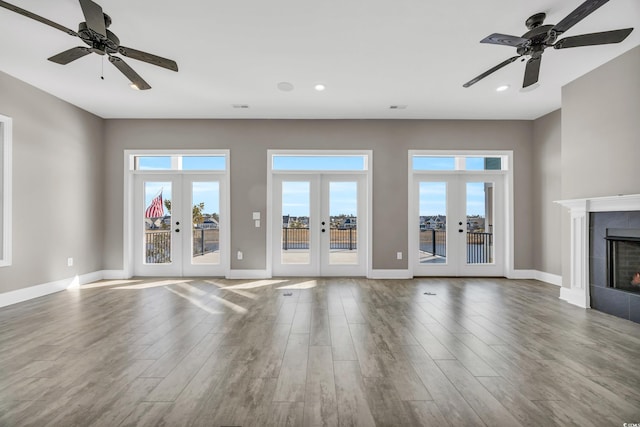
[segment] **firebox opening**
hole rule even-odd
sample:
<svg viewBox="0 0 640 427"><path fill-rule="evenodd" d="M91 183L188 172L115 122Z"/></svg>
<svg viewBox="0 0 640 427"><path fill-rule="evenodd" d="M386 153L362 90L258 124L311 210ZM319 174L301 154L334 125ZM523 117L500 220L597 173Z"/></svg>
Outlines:
<svg viewBox="0 0 640 427"><path fill-rule="evenodd" d="M605 238L607 241L607 262L608 282L606 286L630 292L640 293L640 229L607 229L607 234Z"/></svg>

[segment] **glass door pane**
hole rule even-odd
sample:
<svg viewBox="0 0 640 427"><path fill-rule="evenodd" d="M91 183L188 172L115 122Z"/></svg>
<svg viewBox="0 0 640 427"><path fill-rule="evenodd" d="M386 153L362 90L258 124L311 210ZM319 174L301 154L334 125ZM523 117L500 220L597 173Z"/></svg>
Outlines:
<svg viewBox="0 0 640 427"><path fill-rule="evenodd" d="M157 182L153 181L145 181L143 189L145 207L142 220L144 224L143 245L143 264L168 264L172 263L173 255L172 246L172 218L171 214L172 182L170 181Z"/></svg>
<svg viewBox="0 0 640 427"><path fill-rule="evenodd" d="M447 263L447 182L419 182L419 250L418 259L420 264L442 264Z"/></svg>
<svg viewBox="0 0 640 427"><path fill-rule="evenodd" d="M220 265L220 181L191 181L191 191L192 199L190 204L191 210L191 246L192 250L191 255L191 264L199 264Z"/></svg>
<svg viewBox="0 0 640 427"><path fill-rule="evenodd" d="M329 238L322 241L324 245L328 244L329 264L334 265L355 265L359 262L357 241L358 241L358 181L330 181L328 201L329 205L329 228L324 225L321 227L329 232Z"/></svg>
<svg viewBox="0 0 640 427"><path fill-rule="evenodd" d="M466 237L466 260L467 264L490 264L494 263L493 226L494 228L494 183L490 182L466 182L466 201L465 199L467 228Z"/></svg>
<svg viewBox="0 0 640 427"><path fill-rule="evenodd" d="M281 264L303 264L307 265L311 263L311 241L310 236L311 210L311 183L308 181L283 181L282 184L281 210L282 214L280 254L281 254Z"/></svg>

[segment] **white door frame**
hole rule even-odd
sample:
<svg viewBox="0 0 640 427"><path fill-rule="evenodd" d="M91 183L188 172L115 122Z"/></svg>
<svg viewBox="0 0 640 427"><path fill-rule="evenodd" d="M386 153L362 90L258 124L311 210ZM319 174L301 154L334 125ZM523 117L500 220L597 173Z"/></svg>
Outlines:
<svg viewBox="0 0 640 427"><path fill-rule="evenodd" d="M358 223L358 232L362 231L366 237L366 243L362 250L366 250L364 272L367 277L371 275L372 263L372 229L371 225L372 201L372 150L267 150L267 157L268 166L267 171L267 232L266 249L267 277L271 277L273 273L274 226L273 185L273 174L284 175L320 175L324 173L334 175L360 175L365 177L365 192L366 219L365 224ZM303 170L273 171L273 155L310 156L345 156L354 155L365 156L365 170L361 171L324 170Z"/></svg>
<svg viewBox="0 0 640 427"><path fill-rule="evenodd" d="M223 181L224 191L221 187L221 210L220 215L230 219L230 178L230 150L224 149L164 149L160 150L148 149L131 149L124 151L124 179L123 192L124 196L123 205L123 270L121 275L115 272L111 273L114 277L121 277L128 278L133 277L135 261L134 256L135 222L135 182L134 175L140 174L157 175L165 175L178 173L186 175L216 175L224 177ZM186 155L213 156L225 156L225 171L182 171L174 170L152 171L136 171L134 162L135 156L179 156ZM229 236L230 226L229 219L220 225L224 232L221 228L220 243L220 249L222 256L220 266L227 276L230 269L230 241Z"/></svg>
<svg viewBox="0 0 640 427"><path fill-rule="evenodd" d="M413 277L417 259L418 236L415 231L419 228L418 206L416 204L415 189L420 176L442 176L446 175L502 177L503 191L504 196L502 214L504 224L502 241L503 249L502 253L503 271L501 275L508 277L512 277L514 273L514 258L513 253L514 249L513 190L513 151L507 150L408 150L408 191L409 197L408 212L408 240L409 246L408 257L410 277ZM498 171L459 170L451 171L413 171L413 156L431 156L454 157L472 156L491 157L501 157L504 161L502 170Z"/></svg>

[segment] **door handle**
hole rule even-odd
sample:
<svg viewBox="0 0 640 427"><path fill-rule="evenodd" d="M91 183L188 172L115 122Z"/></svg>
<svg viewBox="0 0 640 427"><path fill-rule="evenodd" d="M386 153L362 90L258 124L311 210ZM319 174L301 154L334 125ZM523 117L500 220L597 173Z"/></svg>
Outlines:
<svg viewBox="0 0 640 427"><path fill-rule="evenodd" d="M325 230L324 228L320 230L322 231L320 232L323 232L324 234Z"/></svg>
<svg viewBox="0 0 640 427"><path fill-rule="evenodd" d="M460 232L458 233L462 233L465 231L462 229L457 230Z"/></svg>
<svg viewBox="0 0 640 427"><path fill-rule="evenodd" d="M321 224L322 225L324 226L325 225L325 221L322 221Z"/></svg>
<svg viewBox="0 0 640 427"><path fill-rule="evenodd" d="M180 232L180 229L178 228L174 230L176 231L174 232Z"/></svg>

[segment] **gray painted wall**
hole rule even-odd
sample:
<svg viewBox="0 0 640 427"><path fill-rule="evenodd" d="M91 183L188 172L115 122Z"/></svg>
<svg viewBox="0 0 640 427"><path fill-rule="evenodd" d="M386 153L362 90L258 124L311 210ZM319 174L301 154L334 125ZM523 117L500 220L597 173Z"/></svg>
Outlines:
<svg viewBox="0 0 640 427"><path fill-rule="evenodd" d="M266 269L266 227L257 229L252 226L251 211L263 212L263 225L267 222L266 178L267 177L267 149L373 149L373 211L371 215L373 226L373 269L403 269L407 268L407 163L407 149L476 149L513 150L515 167L515 269L533 269L533 249L532 156L532 121L426 121L290 120L107 120L105 126L105 210L104 269L115 270L122 269L123 199L123 153L125 149L175 149L214 148L231 150L231 251L243 250L244 260L232 260L232 269ZM405 252L405 260L396 260L397 251Z"/></svg>
<svg viewBox="0 0 640 427"><path fill-rule="evenodd" d="M640 193L640 181L638 177L640 153L640 45L562 88L562 198L567 199Z"/></svg>
<svg viewBox="0 0 640 427"><path fill-rule="evenodd" d="M557 275L562 275L561 250L561 207L553 202L561 199L561 111L557 110L534 121L533 126L532 164L533 170L533 207L535 214L533 218L533 238L532 242L534 258L533 268L540 271Z"/></svg>
<svg viewBox="0 0 640 427"><path fill-rule="evenodd" d="M12 206L13 228L13 262L11 266L0 268L0 293L71 277L75 275L98 271L102 269L103 207L103 171L102 148L103 120L5 74L0 71L0 114L13 118L13 195ZM67 267L67 257L74 257L74 267Z"/></svg>
<svg viewBox="0 0 640 427"><path fill-rule="evenodd" d="M563 87L562 94L562 144L561 163L562 199L568 199L640 193L639 165L640 153L640 47L636 47L622 55ZM569 286L569 226L568 213L563 218L563 286Z"/></svg>

